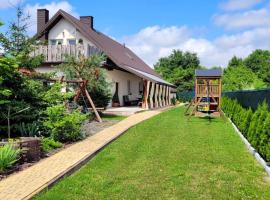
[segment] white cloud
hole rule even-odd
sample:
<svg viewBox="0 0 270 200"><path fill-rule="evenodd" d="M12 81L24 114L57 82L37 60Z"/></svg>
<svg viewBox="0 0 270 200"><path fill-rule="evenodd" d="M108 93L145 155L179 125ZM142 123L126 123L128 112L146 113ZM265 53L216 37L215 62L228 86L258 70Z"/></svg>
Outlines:
<svg viewBox="0 0 270 200"><path fill-rule="evenodd" d="M158 61L160 57L168 56L172 51L174 49L179 49L185 51L189 51L197 53L201 61L201 64L207 67L218 66L226 66L230 58L235 55L243 58L257 48L270 49L270 45L269 36L270 28L259 28L232 35L224 35L212 40L195 37L190 33L193 32L186 27L165 27L153 26L151 27L147 27L143 29L136 34L124 37L123 40L126 44L129 47L137 53L144 61L151 66Z"/></svg>
<svg viewBox="0 0 270 200"><path fill-rule="evenodd" d="M22 0L0 0L0 9L5 9L15 6L20 3L22 3Z"/></svg>
<svg viewBox="0 0 270 200"><path fill-rule="evenodd" d="M60 9L61 9L69 13L74 16L78 16L78 15L74 10L74 8L69 2L65 1L56 1L58 2L53 2L46 4L42 4L44 5L37 3L33 5L29 4L28 4L25 6L24 11L30 15L31 19L29 30L29 33L32 34L36 33L37 15L37 9L46 8L48 11L49 9L50 17L51 17Z"/></svg>
<svg viewBox="0 0 270 200"><path fill-rule="evenodd" d="M228 13L214 16L214 20L215 24L223 27L230 30L234 29L249 28L256 27L269 26L270 24L270 10L269 6L264 8L256 10L251 10L243 12L235 13L234 14Z"/></svg>
<svg viewBox="0 0 270 200"><path fill-rule="evenodd" d="M259 3L260 3L264 0L228 0L228 1L221 3L220 7L224 10L231 11L247 9L252 7Z"/></svg>

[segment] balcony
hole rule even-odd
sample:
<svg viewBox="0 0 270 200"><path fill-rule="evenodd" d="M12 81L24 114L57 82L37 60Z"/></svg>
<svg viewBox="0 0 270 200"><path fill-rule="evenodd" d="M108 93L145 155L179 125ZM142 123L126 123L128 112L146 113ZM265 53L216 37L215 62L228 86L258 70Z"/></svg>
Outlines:
<svg viewBox="0 0 270 200"><path fill-rule="evenodd" d="M101 53L101 50L93 46L88 45L86 49L84 45L39 45L41 46L37 46L34 51L30 54L30 56L34 56L43 55L44 57L44 63L60 63L65 61L66 56L74 56L83 55L88 56Z"/></svg>

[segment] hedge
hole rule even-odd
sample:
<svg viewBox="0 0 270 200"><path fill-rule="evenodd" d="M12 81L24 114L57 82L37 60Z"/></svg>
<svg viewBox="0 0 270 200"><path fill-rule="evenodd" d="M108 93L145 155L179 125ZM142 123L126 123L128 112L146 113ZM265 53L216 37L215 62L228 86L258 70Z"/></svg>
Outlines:
<svg viewBox="0 0 270 200"><path fill-rule="evenodd" d="M265 160L270 161L270 114L268 105L265 101L259 104L257 109L253 112L251 108L245 108L235 99L231 99L227 97L223 97L222 102L222 109L238 128L252 145L261 155Z"/></svg>

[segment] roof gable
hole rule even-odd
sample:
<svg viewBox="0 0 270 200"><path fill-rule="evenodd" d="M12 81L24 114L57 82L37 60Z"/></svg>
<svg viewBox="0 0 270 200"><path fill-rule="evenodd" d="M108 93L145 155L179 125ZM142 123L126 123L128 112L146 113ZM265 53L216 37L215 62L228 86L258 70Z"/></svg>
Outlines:
<svg viewBox="0 0 270 200"><path fill-rule="evenodd" d="M59 10L48 22L45 26L40 33L37 33L36 37L40 37L46 32L47 32L63 18L69 22L87 39L93 43L96 47L101 49L111 60L121 68L129 71L130 68L144 72L155 76L160 78L160 76L150 67L134 53L130 49L119 43L102 33L92 29L86 25L80 22L80 20L76 18L62 10Z"/></svg>

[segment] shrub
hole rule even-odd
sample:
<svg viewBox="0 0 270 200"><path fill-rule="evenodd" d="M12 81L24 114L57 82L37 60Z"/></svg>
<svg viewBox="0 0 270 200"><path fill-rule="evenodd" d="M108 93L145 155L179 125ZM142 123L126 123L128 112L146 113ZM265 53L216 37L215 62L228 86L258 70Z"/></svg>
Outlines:
<svg viewBox="0 0 270 200"><path fill-rule="evenodd" d="M174 105L176 105L176 98L174 96L171 100L171 103Z"/></svg>
<svg viewBox="0 0 270 200"><path fill-rule="evenodd" d="M47 120L43 124L50 130L51 136L54 140L62 142L73 142L84 138L85 137L81 130L81 126L83 122L87 119L87 115L86 114L82 114L78 111L77 110L70 112L70 113L66 111L63 105L55 105L57 106L48 107L46 113L48 116Z"/></svg>
<svg viewBox="0 0 270 200"><path fill-rule="evenodd" d="M58 148L60 148L64 145L63 144L57 141L56 141L52 138L42 138L41 143L42 147L42 151L46 153L50 152L52 150Z"/></svg>
<svg viewBox="0 0 270 200"><path fill-rule="evenodd" d="M268 113L263 125L263 129L260 135L259 142L259 146L258 150L263 156L264 157L269 161L270 159L270 113Z"/></svg>
<svg viewBox="0 0 270 200"><path fill-rule="evenodd" d="M254 145L255 149L257 147L257 143L258 139L260 133L258 132L262 129L260 128L257 129L258 126L260 126L259 124L264 122L259 121L262 120L261 116L264 112L264 109L268 110L267 105L263 104L264 105L259 105L257 110L255 112L251 120L250 126L248 131L248 135L247 136L252 145Z"/></svg>
<svg viewBox="0 0 270 200"><path fill-rule="evenodd" d="M245 108L242 115L242 119L241 122L239 126L239 128L244 135L246 136L249 128L253 113L250 107L248 110L245 110Z"/></svg>
<svg viewBox="0 0 270 200"><path fill-rule="evenodd" d="M24 124L26 123L22 122L19 127L19 131L20 131L22 137L30 137L39 136L39 128L37 123L36 122Z"/></svg>
<svg viewBox="0 0 270 200"><path fill-rule="evenodd" d="M2 173L6 171L6 170L14 165L18 159L20 152L20 150L15 150L11 144L7 144L1 147L0 148L0 173Z"/></svg>
<svg viewBox="0 0 270 200"><path fill-rule="evenodd" d="M63 87L64 86L60 83L54 83L50 88L44 95L43 100L49 105L58 105L56 104L62 103L70 98L74 96L74 94L73 92L69 92L65 93L61 92L61 90Z"/></svg>
<svg viewBox="0 0 270 200"><path fill-rule="evenodd" d="M246 137L252 145L267 161L270 161L270 114L267 103L260 104L257 109L253 114L251 108L247 109L243 108L237 101L224 97L222 103L222 108L229 118L233 119L232 120L239 129Z"/></svg>

